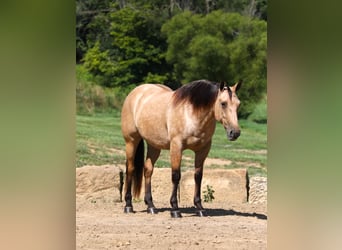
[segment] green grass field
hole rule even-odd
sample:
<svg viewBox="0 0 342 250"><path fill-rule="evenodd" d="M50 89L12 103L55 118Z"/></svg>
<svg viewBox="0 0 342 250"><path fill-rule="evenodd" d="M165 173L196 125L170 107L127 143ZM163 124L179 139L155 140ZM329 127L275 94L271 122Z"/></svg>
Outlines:
<svg viewBox="0 0 342 250"><path fill-rule="evenodd" d="M120 112L114 112L112 113L101 113L90 115L76 115L76 143L77 147L76 156L76 166L79 167L86 165L121 164L125 164L124 145L124 141L121 134L120 123ZM240 120L239 122L241 129L241 135L237 141L232 142L228 141L224 130L221 124L217 124L216 130L214 135L211 149L208 158L211 158L210 165L206 164L205 168L247 168L250 175L258 175L267 176L267 124L260 124L247 120ZM192 151L186 150L183 155L182 170L188 168L192 168L194 155ZM156 167L169 167L169 155L168 151L162 151L161 155L156 164ZM213 160L218 158L220 161ZM230 160L231 162L224 160Z"/></svg>

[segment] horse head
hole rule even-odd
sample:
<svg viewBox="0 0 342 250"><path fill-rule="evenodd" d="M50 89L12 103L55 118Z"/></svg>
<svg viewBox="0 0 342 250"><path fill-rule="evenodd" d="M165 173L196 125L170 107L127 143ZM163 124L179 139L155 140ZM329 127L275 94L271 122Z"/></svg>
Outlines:
<svg viewBox="0 0 342 250"><path fill-rule="evenodd" d="M234 85L235 86L229 87L224 83L220 83L218 94L215 104L215 116L216 120L222 123L227 133L227 136L230 141L236 140L240 135L240 128L238 122L238 117L237 112L240 104L240 100L236 94L241 85L242 81L241 80Z"/></svg>

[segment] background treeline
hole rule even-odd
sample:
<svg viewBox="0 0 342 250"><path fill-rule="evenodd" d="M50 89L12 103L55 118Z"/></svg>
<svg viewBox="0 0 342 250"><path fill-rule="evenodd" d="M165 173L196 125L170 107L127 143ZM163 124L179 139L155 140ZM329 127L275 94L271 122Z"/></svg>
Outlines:
<svg viewBox="0 0 342 250"><path fill-rule="evenodd" d="M172 88L176 88L188 82L198 79L208 79L214 81L225 81L231 85L239 79L244 79L244 85L239 94L242 104L239 113L240 117L245 118L249 116L262 116L253 119L264 121L266 116L266 64L267 28L267 0L135 0L76 0L76 18L77 102L77 112L82 113L115 108L119 109L125 96L132 88L144 82L155 83L164 83Z"/></svg>

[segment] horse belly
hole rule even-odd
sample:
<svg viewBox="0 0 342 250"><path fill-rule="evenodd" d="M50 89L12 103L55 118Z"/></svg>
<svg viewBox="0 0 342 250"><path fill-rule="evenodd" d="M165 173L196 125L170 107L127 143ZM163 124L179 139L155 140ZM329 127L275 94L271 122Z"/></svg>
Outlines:
<svg viewBox="0 0 342 250"><path fill-rule="evenodd" d="M160 138L152 139L154 138L144 138L148 144L154 147L154 148L161 149L170 149L170 143L168 140L164 140L163 138L158 139Z"/></svg>
<svg viewBox="0 0 342 250"><path fill-rule="evenodd" d="M153 122L152 118L149 122L144 122L144 124L139 126L138 129L140 134L145 141L149 144L156 148L164 149L168 149L170 145L170 142L168 136L167 130L163 125L159 124L154 120Z"/></svg>

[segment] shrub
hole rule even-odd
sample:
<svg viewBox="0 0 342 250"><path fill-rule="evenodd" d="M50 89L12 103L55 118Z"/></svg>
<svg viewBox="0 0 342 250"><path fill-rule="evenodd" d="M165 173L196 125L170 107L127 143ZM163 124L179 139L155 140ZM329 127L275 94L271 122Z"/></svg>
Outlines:
<svg viewBox="0 0 342 250"><path fill-rule="evenodd" d="M76 87L76 108L78 114L92 114L95 112L111 112L114 110L120 110L125 98L130 91L136 86L134 85L130 85L126 87L122 87L110 88L104 87L97 84L94 79L84 67L78 65L76 68L76 76L77 80Z"/></svg>
<svg viewBox="0 0 342 250"><path fill-rule="evenodd" d="M267 123L267 99L266 94L261 101L261 102L256 105L253 112L249 115L248 120L250 120L259 123Z"/></svg>
<svg viewBox="0 0 342 250"><path fill-rule="evenodd" d="M208 185L206 186L207 190L203 191L204 197L204 202L211 202L215 199L214 195L213 195L215 191L214 191L212 186Z"/></svg>

